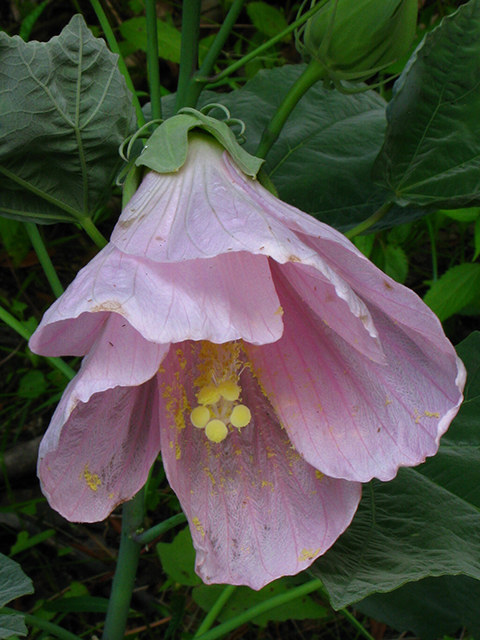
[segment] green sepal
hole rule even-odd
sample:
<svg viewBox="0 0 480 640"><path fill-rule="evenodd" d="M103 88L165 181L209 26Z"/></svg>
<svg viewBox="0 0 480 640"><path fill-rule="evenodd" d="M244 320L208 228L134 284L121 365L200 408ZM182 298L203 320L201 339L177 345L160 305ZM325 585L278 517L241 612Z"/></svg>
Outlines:
<svg viewBox="0 0 480 640"><path fill-rule="evenodd" d="M136 166L145 166L159 173L169 173L178 171L186 161L188 146L188 133L195 128L199 128L211 134L229 153L239 169L251 177L255 177L264 161L246 152L238 143L234 134L226 122L220 121L192 108L184 108L177 114L160 125L148 140L143 152L136 161Z"/></svg>

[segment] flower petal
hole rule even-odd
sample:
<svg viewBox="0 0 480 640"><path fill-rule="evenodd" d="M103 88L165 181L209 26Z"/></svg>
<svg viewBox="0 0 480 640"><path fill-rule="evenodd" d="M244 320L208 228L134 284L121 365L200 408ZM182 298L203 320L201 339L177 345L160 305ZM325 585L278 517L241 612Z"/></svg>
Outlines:
<svg viewBox="0 0 480 640"><path fill-rule="evenodd" d="M113 312L126 319L148 341L162 343L207 339L218 343L242 338L257 345L276 340L282 335L283 326L279 310L280 304L272 281L267 258L242 252L220 256L207 260L195 260L178 263L155 263L122 253L109 244L80 273L64 294L47 312L30 341L31 350L42 355L78 354L85 348L90 348L108 312Z"/></svg>
<svg viewBox="0 0 480 640"><path fill-rule="evenodd" d="M247 350L262 385L295 447L309 463L329 476L365 482L375 476L384 481L394 478L399 466L415 466L437 452L440 438L458 410L463 395L455 383L458 372L462 373L461 366L449 356L440 358L421 349L400 326L371 304L369 308L387 359L387 366L376 363L355 350L302 304L291 285L279 275L275 280L284 311L284 336L276 343L261 347L247 346Z"/></svg>
<svg viewBox="0 0 480 640"><path fill-rule="evenodd" d="M196 570L206 583L244 584L256 589L283 575L292 575L307 567L329 548L350 523L360 500L361 485L323 476L310 466L293 450L285 432L281 428L270 405L247 366L241 375L242 401L252 410L252 422L240 430L232 429L223 442L216 444L208 441L203 431L189 424L187 409L194 404L193 380L198 373L195 368L199 345L186 343L170 353L164 363L165 370L159 377L166 422L162 419L162 456L168 479L178 496L189 521L197 557Z"/></svg>
<svg viewBox="0 0 480 640"><path fill-rule="evenodd" d="M86 403L79 402L72 411L68 407L70 398L75 389L76 378L69 384L54 415L40 447L38 469L42 490L48 499L51 506L67 519L76 522L96 522L105 519L117 505L132 498L145 483L150 469L160 449L158 415L158 391L156 377L137 387L117 387L95 395Z"/></svg>
<svg viewBox="0 0 480 640"><path fill-rule="evenodd" d="M379 340L377 331L367 307L347 284L344 289L344 294L342 298L338 296L334 286L321 274L312 267L289 263L284 265L278 265L272 264L272 274L280 272L289 282L297 294L324 323L331 328L354 348L367 357L377 362L384 364L386 360Z"/></svg>

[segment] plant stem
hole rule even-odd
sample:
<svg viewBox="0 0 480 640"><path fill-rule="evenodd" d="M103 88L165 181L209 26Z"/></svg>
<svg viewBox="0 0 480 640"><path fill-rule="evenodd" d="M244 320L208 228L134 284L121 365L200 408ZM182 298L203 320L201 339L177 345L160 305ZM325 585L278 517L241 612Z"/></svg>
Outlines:
<svg viewBox="0 0 480 640"><path fill-rule="evenodd" d="M122 56L112 29L109 23L106 15L99 1L100 0L89 0L96 14L104 33L111 51L119 56L118 63L119 68L126 81L127 86L132 94L132 98L137 117L138 126L140 127L144 125L146 121L132 81L124 60Z"/></svg>
<svg viewBox="0 0 480 640"><path fill-rule="evenodd" d="M348 231L344 234L347 238L351 239L363 232L367 230L376 223L384 217L392 207L394 203L391 201L383 204L374 214L352 229Z"/></svg>
<svg viewBox="0 0 480 640"><path fill-rule="evenodd" d="M84 217L80 222L83 229L100 249L104 248L108 243L104 236L102 235L93 222L90 217Z"/></svg>
<svg viewBox="0 0 480 640"><path fill-rule="evenodd" d="M0 610L0 614L18 614L20 613L25 616L25 622L62 640L80 640L80 637L51 622L26 613L20 612L14 609L8 607L4 607Z"/></svg>
<svg viewBox="0 0 480 640"><path fill-rule="evenodd" d="M266 601L252 607L243 613L219 625L213 629L199 636L195 636L195 640L214 640L229 632L265 612L308 594L321 588L322 584L320 580L316 579L292 589L287 592L274 597Z"/></svg>
<svg viewBox="0 0 480 640"><path fill-rule="evenodd" d="M349 620L350 623L368 640L375 640L363 626L346 608L340 610L340 613Z"/></svg>
<svg viewBox="0 0 480 640"><path fill-rule="evenodd" d="M298 19L296 20L284 30L233 64L216 76L212 78L202 77L198 76L194 81L206 84L216 83L231 75L251 60L263 53L303 24L310 18L324 5L327 0L320 0L317 4Z"/></svg>
<svg viewBox="0 0 480 640"><path fill-rule="evenodd" d="M430 217L427 216L425 219L427 226L428 231L431 244L432 258L432 262L433 282L436 282L438 279L438 267L436 246L436 242L435 235L432 223Z"/></svg>
<svg viewBox="0 0 480 640"><path fill-rule="evenodd" d="M150 94L152 114L152 119L162 119L160 79L159 63L158 44L156 5L156 0L146 0L147 39L147 63L148 81L150 90Z"/></svg>
<svg viewBox="0 0 480 640"><path fill-rule="evenodd" d="M195 77L206 78L212 73L216 61L223 48L224 45L234 26L242 8L246 0L234 0L226 17L199 70L194 76L189 83L186 100L186 105L195 108L200 94L205 85L205 82L197 82Z"/></svg>
<svg viewBox="0 0 480 640"><path fill-rule="evenodd" d="M24 225L33 247L53 292L57 298L61 296L64 290L49 256L36 224L32 222L25 222Z"/></svg>
<svg viewBox="0 0 480 640"><path fill-rule="evenodd" d="M223 608L226 603L233 594L237 587L234 585L227 585L222 592L210 610L197 631L193 639L195 639L203 634L209 630Z"/></svg>
<svg viewBox="0 0 480 640"><path fill-rule="evenodd" d="M0 307L0 319L11 328L17 332L21 336L28 341L31 336L31 332L7 311L2 307ZM45 357L49 364L60 371L70 380L75 377L76 373L70 366L61 359L56 357Z"/></svg>
<svg viewBox="0 0 480 640"><path fill-rule="evenodd" d="M186 102L188 89L191 79L196 70L198 59L198 49L200 25L201 5L201 0L184 0L182 12L182 26L181 45L180 68L179 78L175 106L175 112L188 105Z"/></svg>
<svg viewBox="0 0 480 640"><path fill-rule="evenodd" d="M102 640L120 640L124 637L129 610L141 548L139 544L133 540L132 535L143 525L144 511L144 489L142 488L133 499L123 505L122 528L120 546L116 569L113 581L110 599L103 633Z"/></svg>
<svg viewBox="0 0 480 640"><path fill-rule="evenodd" d="M293 85L277 109L273 117L264 131L259 145L255 155L260 158L265 158L271 148L278 138L281 131L287 119L304 94L323 76L324 70L321 64L313 58L301 75Z"/></svg>
<svg viewBox="0 0 480 640"><path fill-rule="evenodd" d="M141 533L132 535L133 540L142 546L147 546L163 534L176 526L185 522L186 518L184 514L180 513Z"/></svg>

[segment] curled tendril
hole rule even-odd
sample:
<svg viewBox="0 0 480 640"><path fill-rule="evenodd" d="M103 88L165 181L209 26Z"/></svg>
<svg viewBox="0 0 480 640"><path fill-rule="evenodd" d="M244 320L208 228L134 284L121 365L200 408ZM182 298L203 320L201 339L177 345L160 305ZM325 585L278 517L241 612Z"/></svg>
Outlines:
<svg viewBox="0 0 480 640"><path fill-rule="evenodd" d="M150 121L144 125L139 129L132 135L126 138L122 143L119 148L119 153L123 160L127 162L130 160L130 154L134 143L140 138L148 138L151 134L146 132L153 126L157 126L163 122L163 120L157 120L159 119ZM127 148L125 153L125 147Z"/></svg>
<svg viewBox="0 0 480 640"><path fill-rule="evenodd" d="M245 141L245 137L244 135L246 128L245 123L241 120L236 118L232 118L229 109L225 105L218 103L210 103L201 108L199 112L206 116L214 109L218 108L225 114L225 118L221 121L225 123L228 127L240 126L240 130L236 137L238 143L242 145ZM190 107L186 107L179 110L178 113L189 113L194 115L198 111Z"/></svg>

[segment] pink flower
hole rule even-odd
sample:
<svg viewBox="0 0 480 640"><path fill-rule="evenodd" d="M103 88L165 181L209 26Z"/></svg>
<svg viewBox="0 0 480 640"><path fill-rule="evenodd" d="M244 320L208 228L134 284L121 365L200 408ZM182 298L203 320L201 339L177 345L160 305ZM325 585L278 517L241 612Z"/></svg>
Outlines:
<svg viewBox="0 0 480 640"><path fill-rule="evenodd" d="M435 316L415 294L380 272L341 234L272 196L257 182L242 174L218 144L197 134L191 139L187 161L177 174L148 174L120 217L109 244L78 275L62 297L47 312L30 342L31 350L44 355L86 355L79 373L66 389L41 446L38 471L50 504L70 521L102 521L116 505L131 498L144 483L160 448L167 476L187 515L197 554L197 570L204 581L246 584L258 590L274 578L299 572L327 550L350 523L360 499L362 481L392 479L400 466L415 466L434 454L461 402L466 373Z"/></svg>

